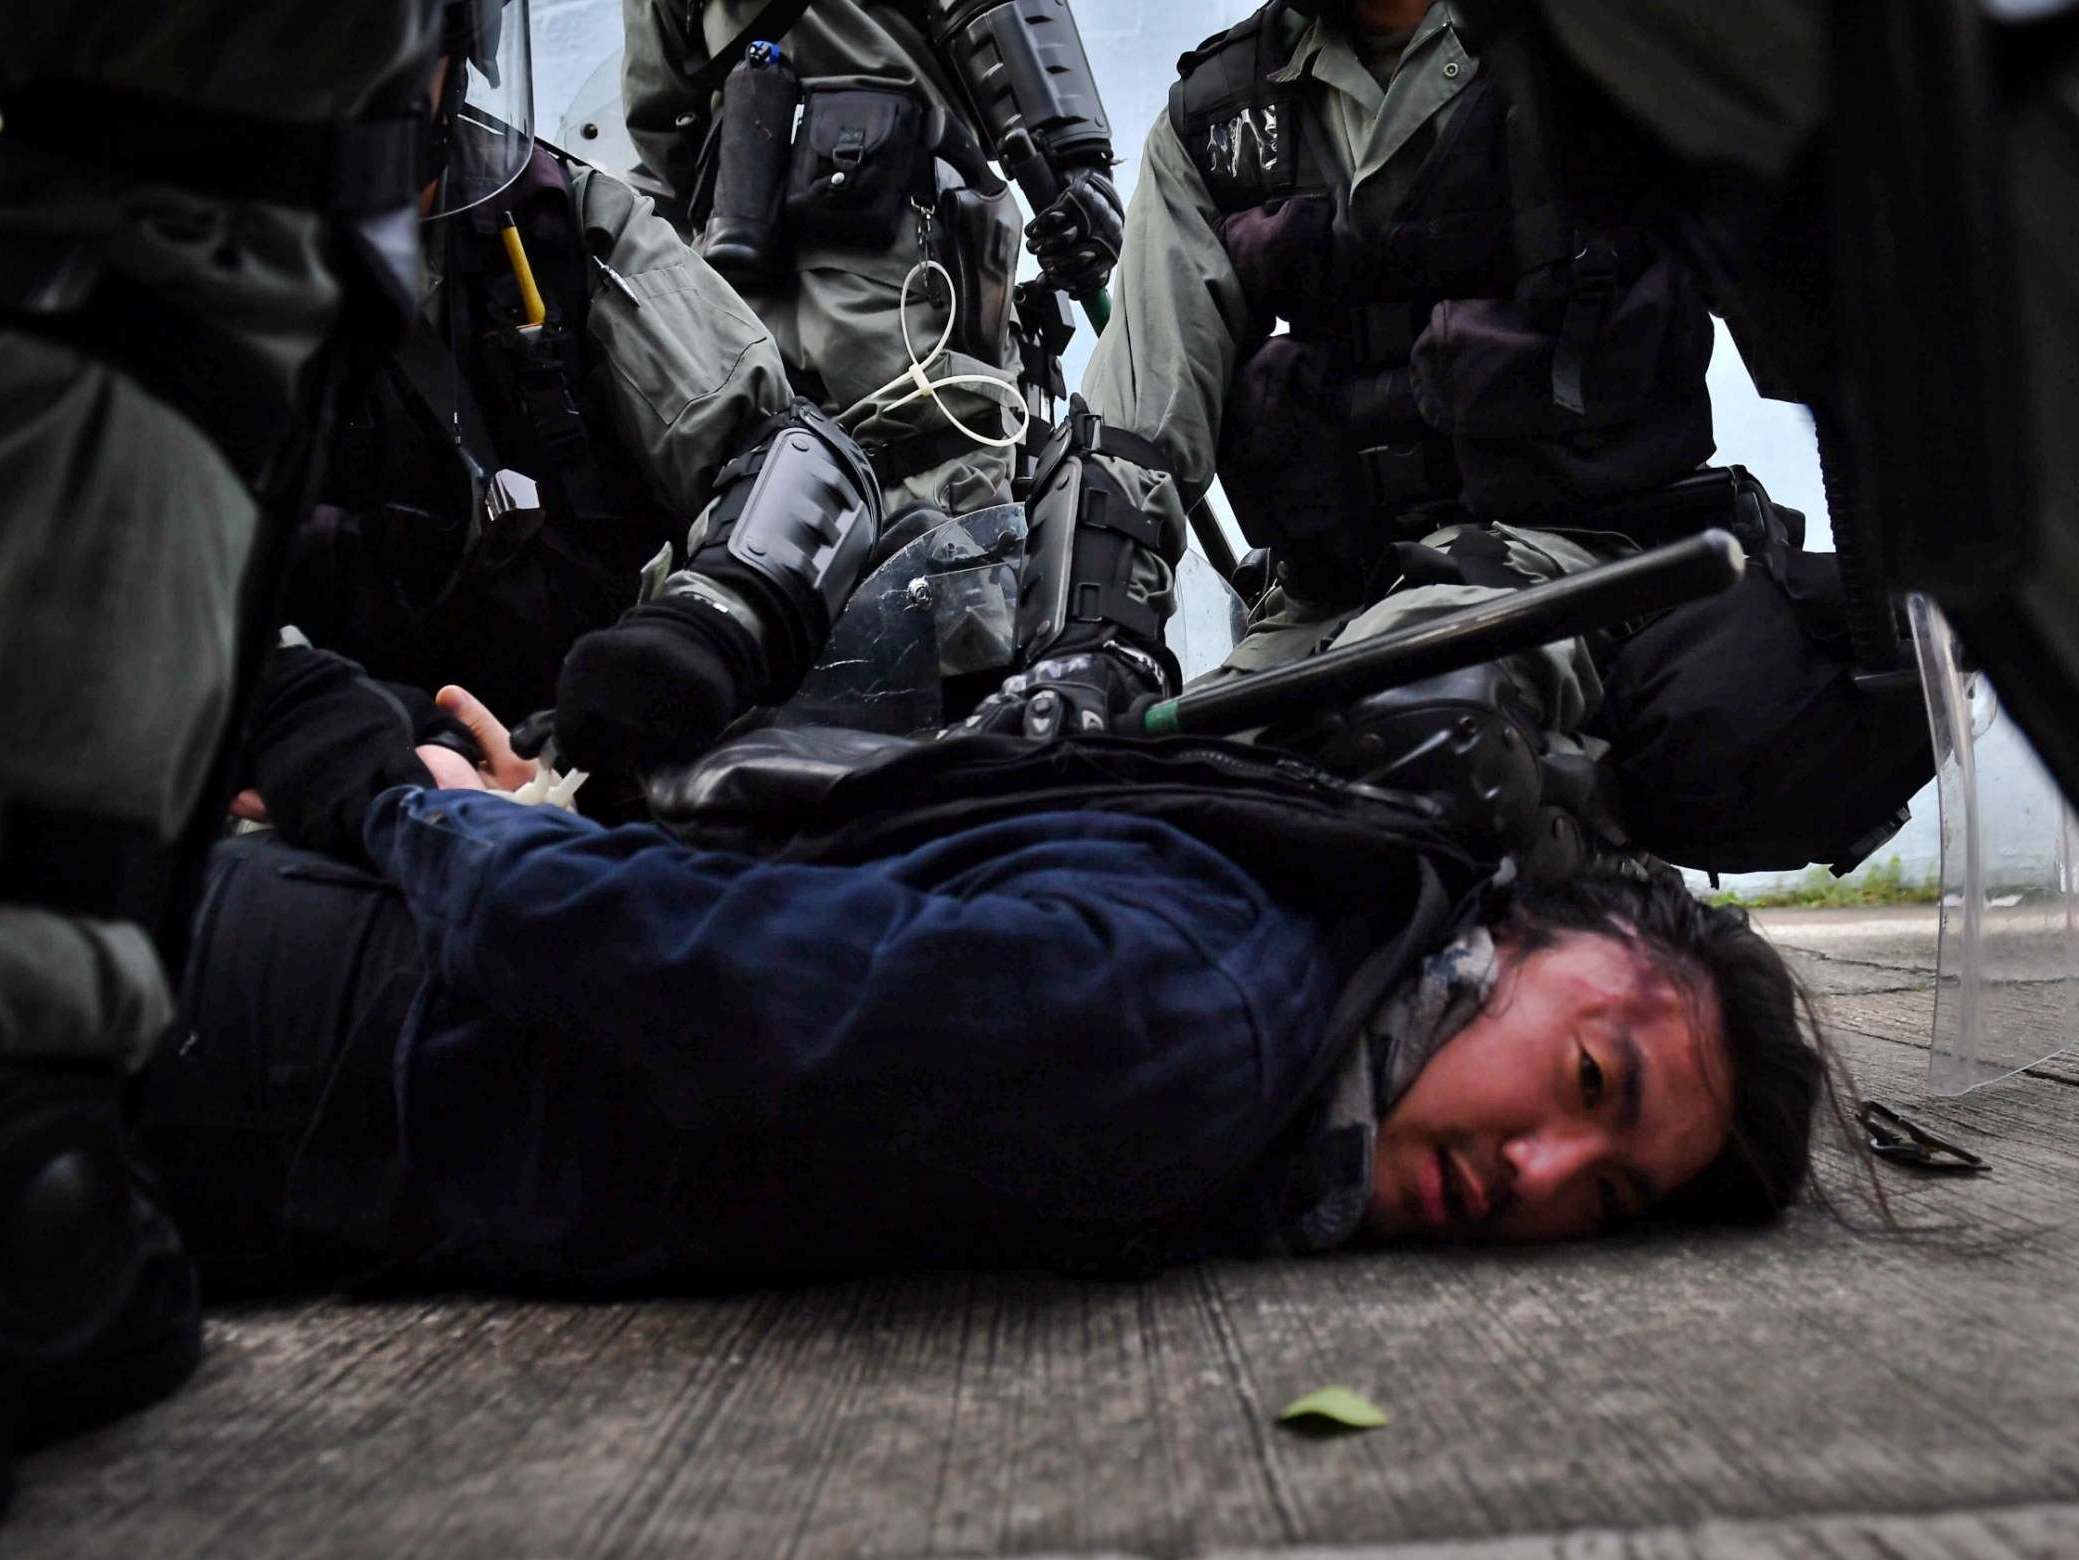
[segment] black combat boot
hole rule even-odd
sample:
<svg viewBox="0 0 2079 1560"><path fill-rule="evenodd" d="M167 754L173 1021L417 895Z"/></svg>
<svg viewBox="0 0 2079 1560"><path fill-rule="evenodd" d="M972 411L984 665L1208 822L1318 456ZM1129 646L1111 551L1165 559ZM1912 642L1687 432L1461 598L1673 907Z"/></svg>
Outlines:
<svg viewBox="0 0 2079 1560"><path fill-rule="evenodd" d="M122 1415L169 1393L193 1371L201 1353L199 1296L193 1266L124 1140L117 1076L104 1069L18 1061L0 1063L0 1506L7 1499L9 1455Z"/></svg>

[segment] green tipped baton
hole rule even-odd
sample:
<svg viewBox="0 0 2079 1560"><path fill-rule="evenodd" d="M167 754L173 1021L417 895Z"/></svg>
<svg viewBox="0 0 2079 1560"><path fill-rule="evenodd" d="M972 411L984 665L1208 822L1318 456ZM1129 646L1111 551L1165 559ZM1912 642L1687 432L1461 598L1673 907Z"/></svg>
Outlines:
<svg viewBox="0 0 2079 1560"><path fill-rule="evenodd" d="M1638 555L1507 594L1410 627L1316 656L1298 665L1236 678L1128 713L1117 728L1132 735L1228 735L1332 707L1367 694L1538 647L1728 590L1744 575L1745 558L1732 533L1715 528Z"/></svg>
<svg viewBox="0 0 2079 1560"><path fill-rule="evenodd" d="M1035 217L1053 205L1060 193L1060 185L1050 165L1029 132L1019 128L1004 137L1001 148L1001 160L1004 168L1023 193ZM1077 297L1096 334L1101 336L1109 324L1113 307L1109 289L1101 287Z"/></svg>

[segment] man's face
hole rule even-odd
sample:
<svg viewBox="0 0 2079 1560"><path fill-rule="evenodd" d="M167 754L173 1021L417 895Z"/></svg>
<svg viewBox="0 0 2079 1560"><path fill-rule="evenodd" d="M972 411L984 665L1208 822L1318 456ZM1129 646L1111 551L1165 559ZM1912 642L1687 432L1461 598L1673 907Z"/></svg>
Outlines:
<svg viewBox="0 0 2079 1560"><path fill-rule="evenodd" d="M1502 974L1485 1011L1444 1045L1380 1123L1367 1225L1375 1234L1465 1240L1549 1240L1591 1234L1638 1213L1712 1162L1730 1135L1732 1079L1713 1002L1696 1000L1625 944L1611 937L1576 933L1541 951L1519 956L1504 946Z"/></svg>

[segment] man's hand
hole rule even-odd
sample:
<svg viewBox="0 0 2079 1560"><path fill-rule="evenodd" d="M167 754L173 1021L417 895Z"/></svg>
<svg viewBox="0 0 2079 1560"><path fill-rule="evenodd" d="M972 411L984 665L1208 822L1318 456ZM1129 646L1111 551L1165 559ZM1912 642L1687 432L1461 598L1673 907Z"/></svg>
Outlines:
<svg viewBox="0 0 2079 1560"><path fill-rule="evenodd" d="M475 761L451 742L422 742L413 750L439 789L516 790L533 779L535 774L533 763L514 754L506 727L474 696L456 685L445 686L434 698L434 707L457 722L483 756ZM232 817L263 824L273 822L265 800L257 786L238 791L230 807Z"/></svg>
<svg viewBox="0 0 2079 1560"><path fill-rule="evenodd" d="M1145 653L1116 642L1092 650L1050 657L1007 679L999 690L984 700L958 730L1013 734L1041 740L1072 732L1109 732L1137 703L1169 696L1168 678L1159 662Z"/></svg>
<svg viewBox="0 0 2079 1560"><path fill-rule="evenodd" d="M447 685L435 695L435 706L459 722L475 743L482 756L474 765L449 749L440 763L428 757L430 749L422 746L418 753L443 788L478 788L510 791L519 789L537 776L533 762L514 753L508 729L478 698L459 686Z"/></svg>
<svg viewBox="0 0 2079 1560"><path fill-rule="evenodd" d="M1027 246L1039 262L1045 282L1079 299L1104 288L1119 258L1124 235L1124 207L1114 183L1102 168L1074 168L1064 178L1060 195L1026 227Z"/></svg>

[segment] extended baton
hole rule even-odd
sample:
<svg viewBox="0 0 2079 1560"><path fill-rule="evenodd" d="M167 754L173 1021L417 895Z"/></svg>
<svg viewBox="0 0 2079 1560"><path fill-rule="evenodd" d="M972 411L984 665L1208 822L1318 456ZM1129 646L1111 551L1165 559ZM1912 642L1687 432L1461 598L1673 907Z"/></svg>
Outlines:
<svg viewBox="0 0 2079 1560"><path fill-rule="evenodd" d="M1325 653L1290 667L1238 677L1126 714L1119 729L1133 735L1230 734L1307 714L1375 692L1566 639L1633 617L1720 593L1741 579L1746 564L1739 543L1729 532L1715 528L1641 554L1516 591L1413 626Z"/></svg>

